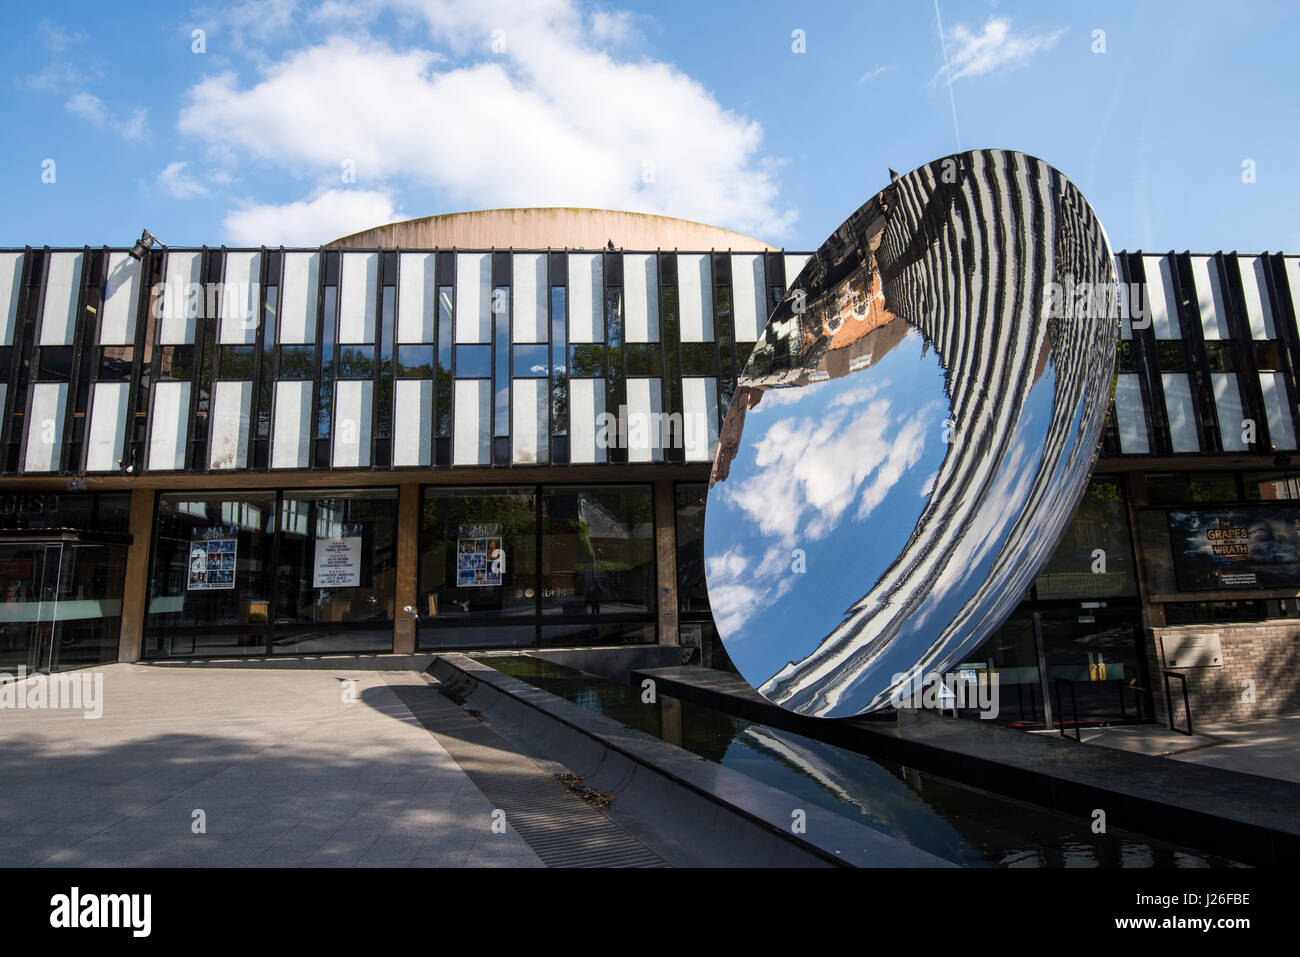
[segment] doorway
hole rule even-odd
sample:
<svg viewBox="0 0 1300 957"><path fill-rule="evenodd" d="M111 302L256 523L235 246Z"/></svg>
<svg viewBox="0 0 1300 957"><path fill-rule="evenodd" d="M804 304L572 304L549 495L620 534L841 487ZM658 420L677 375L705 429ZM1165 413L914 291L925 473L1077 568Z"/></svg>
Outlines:
<svg viewBox="0 0 1300 957"><path fill-rule="evenodd" d="M16 674L21 667L29 673L62 671L116 660L127 547L123 543L83 540L79 535L65 535L53 538L27 539L0 538L0 672Z"/></svg>

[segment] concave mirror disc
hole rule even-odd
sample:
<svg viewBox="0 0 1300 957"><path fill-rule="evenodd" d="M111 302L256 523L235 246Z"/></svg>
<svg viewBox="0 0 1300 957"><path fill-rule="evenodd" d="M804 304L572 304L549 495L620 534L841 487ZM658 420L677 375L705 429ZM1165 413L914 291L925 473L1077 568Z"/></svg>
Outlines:
<svg viewBox="0 0 1300 957"><path fill-rule="evenodd" d="M1024 596L1052 552L1087 487L1111 393L1119 325L1115 265L1104 229L1079 190L1051 165L1018 152L980 149L940 159L895 179L849 218L809 260L771 316L740 377L723 423L708 493L704 537L706 579L712 614L727 653L744 678L769 700L802 714L839 718L886 708L931 674L943 674L993 633Z"/></svg>

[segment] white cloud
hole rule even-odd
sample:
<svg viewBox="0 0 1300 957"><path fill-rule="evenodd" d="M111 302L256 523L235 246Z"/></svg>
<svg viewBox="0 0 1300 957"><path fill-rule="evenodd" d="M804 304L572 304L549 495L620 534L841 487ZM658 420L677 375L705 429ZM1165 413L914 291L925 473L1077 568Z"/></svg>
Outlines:
<svg viewBox="0 0 1300 957"><path fill-rule="evenodd" d="M731 578L739 578L744 572L749 563L748 559L743 555L739 548L734 548L719 555L707 556L708 564L708 573L710 577L725 576Z"/></svg>
<svg viewBox="0 0 1300 957"><path fill-rule="evenodd" d="M1048 33L1033 34L1016 32L1007 17L990 17L979 34L963 24L954 25L948 39L950 76L946 76L947 71L942 67L931 81L932 85L944 82L950 84L958 79L981 76L1000 69L1013 69L1025 66L1034 54L1052 49L1065 31L1061 29Z"/></svg>
<svg viewBox="0 0 1300 957"><path fill-rule="evenodd" d="M889 66L880 65L868 70L861 75L858 81L858 85L864 85L888 70Z"/></svg>
<svg viewBox="0 0 1300 957"><path fill-rule="evenodd" d="M83 91L72 96L65 105L67 110L88 120L97 126L102 126L106 124L108 119L108 112L104 103L97 97L87 92Z"/></svg>
<svg viewBox="0 0 1300 957"><path fill-rule="evenodd" d="M83 44L87 36L80 32L68 32L47 19L37 24L37 31L41 38L43 46L52 58L40 71L15 78L15 85L20 89L46 93L61 93L82 88L103 78L103 71L96 58L83 52L72 57L73 48Z"/></svg>
<svg viewBox="0 0 1300 957"><path fill-rule="evenodd" d="M919 459L924 449L925 426L935 409L928 405L907 421L900 421L888 400L855 391L839 398L852 400L851 404L831 402L818 419L783 417L771 423L754 446L756 470L748 480L723 486L723 500L739 508L762 536L774 538L786 551L801 542L820 540L837 527L844 512L857 500L856 520L864 520Z"/></svg>
<svg viewBox="0 0 1300 957"><path fill-rule="evenodd" d="M296 0L241 0L194 8L193 15L201 27L214 36L223 40L233 49L242 52L250 52L259 44L265 43L282 35L300 24L302 19ZM187 25L185 32L187 37L191 28ZM331 7L339 4L324 4Z"/></svg>
<svg viewBox="0 0 1300 957"><path fill-rule="evenodd" d="M118 131L126 139L132 141L138 141L146 139L148 135L147 124L147 109L139 108L134 110L129 118L118 124Z"/></svg>
<svg viewBox="0 0 1300 957"><path fill-rule="evenodd" d="M175 198L184 199L207 195L208 191L206 187L185 172L188 162L174 162L167 165L159 175L159 185L170 195Z"/></svg>
<svg viewBox="0 0 1300 957"><path fill-rule="evenodd" d="M711 612L720 631L729 641L744 638L744 624L753 617L755 608L769 607L793 587L794 581L790 565L791 557L789 551L776 547L769 548L758 566L750 573L751 562L739 545L724 554L708 561L708 588Z"/></svg>
<svg viewBox="0 0 1300 957"><path fill-rule="evenodd" d="M50 20L41 20L37 26L37 32L41 36L43 44L48 51L57 55L66 54L74 47L84 42L87 36L81 32L69 32Z"/></svg>
<svg viewBox="0 0 1300 957"><path fill-rule="evenodd" d="M390 0L357 8L372 13L381 5L424 19L433 41L458 59L449 63L441 50L395 47L362 34L334 35L265 66L252 84L229 72L207 78L192 88L179 118L180 129L207 142L213 153L237 162L251 157L313 178L334 177L345 160L355 160L358 182L371 189L409 183L434 192L450 208L553 205L608 207L680 216L774 238L787 233L796 213L779 205L776 162L761 153L762 126L723 107L703 86L670 64L643 58L633 61L615 58L603 47L627 42L632 36L631 18L610 12L585 20L572 0L526 3L519 0Z"/></svg>
<svg viewBox="0 0 1300 957"><path fill-rule="evenodd" d="M311 199L280 205L249 202L228 214L223 224L232 245L279 245L316 246L372 226L405 218L395 207L392 196L382 191L332 189L325 191Z"/></svg>
<svg viewBox="0 0 1300 957"><path fill-rule="evenodd" d="M629 11L608 12L604 11L595 11L591 18L591 40L597 44L608 43L614 45L624 45L635 41L638 37L638 32L634 24L633 14Z"/></svg>
<svg viewBox="0 0 1300 957"><path fill-rule="evenodd" d="M143 108L134 110L129 117L123 119L117 118L99 98L83 90L73 95L65 105L66 109L88 121L98 128L110 128L129 141L140 141L147 138L147 110Z"/></svg>

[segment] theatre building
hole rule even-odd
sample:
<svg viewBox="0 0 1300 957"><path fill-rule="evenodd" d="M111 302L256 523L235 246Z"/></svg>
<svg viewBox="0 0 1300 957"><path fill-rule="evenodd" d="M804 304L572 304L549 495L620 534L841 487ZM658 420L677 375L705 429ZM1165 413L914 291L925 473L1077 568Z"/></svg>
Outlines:
<svg viewBox="0 0 1300 957"><path fill-rule="evenodd" d="M808 258L723 229L664 217L600 210L522 209L452 214L376 227L320 248L33 248L0 250L0 670L74 668L103 662L642 644L680 646L681 659L726 667L709 612L702 551L705 494L720 423L751 346ZM1167 670L1180 723L1184 677L1194 721L1239 719L1300 709L1300 459L1295 464L1300 260L1291 256L1131 254L1117 257L1143 316L1125 325L1111 413L1091 487L1061 547L1009 622L961 667L998 673L1003 720L1035 727L1061 720L1164 719Z"/></svg>

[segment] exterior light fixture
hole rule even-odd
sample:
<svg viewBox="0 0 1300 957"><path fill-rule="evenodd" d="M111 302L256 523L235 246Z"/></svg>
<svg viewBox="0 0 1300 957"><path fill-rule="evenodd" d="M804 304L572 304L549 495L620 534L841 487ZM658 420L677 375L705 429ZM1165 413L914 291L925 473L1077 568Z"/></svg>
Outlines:
<svg viewBox="0 0 1300 957"><path fill-rule="evenodd" d="M129 251L129 255L136 260L141 260L145 252L152 248L155 243L161 247L165 248L161 242L146 229L144 229L140 237Z"/></svg>

